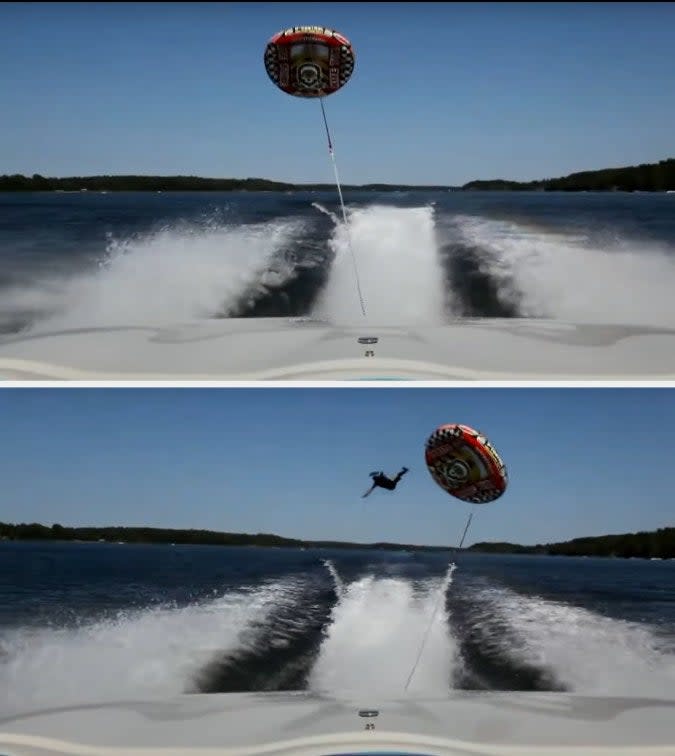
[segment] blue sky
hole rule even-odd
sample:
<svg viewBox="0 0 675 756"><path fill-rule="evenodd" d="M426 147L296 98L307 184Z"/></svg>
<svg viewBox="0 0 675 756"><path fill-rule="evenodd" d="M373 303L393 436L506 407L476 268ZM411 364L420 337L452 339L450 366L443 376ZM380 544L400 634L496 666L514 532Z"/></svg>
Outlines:
<svg viewBox="0 0 675 756"><path fill-rule="evenodd" d="M334 27L351 39L358 59L349 85L326 101L344 183L385 182L459 184L477 178L533 179L557 176L580 170L651 162L673 156L672 125L675 121L675 57L672 44L675 15L674 3L199 3L52 3L0 4L0 89L2 101L0 172L57 176L125 173L260 177L299 182L332 180L318 102L295 99L276 90L264 72L262 57L266 41L277 31L300 23Z"/></svg>
<svg viewBox="0 0 675 756"><path fill-rule="evenodd" d="M471 506L446 495L432 480L424 465L425 438L439 424L458 421L478 428L488 435L508 466L511 486L498 502L477 507L468 540L506 540L522 543L548 542L580 536L627 532L675 525L672 474L675 445L675 390L645 389L389 389L16 389L0 392L0 479L2 483L0 521L71 525L142 525L244 532L267 532L302 538L442 544L457 544ZM371 470L382 469L393 474L404 464L411 470L394 493L377 490L363 501Z"/></svg>

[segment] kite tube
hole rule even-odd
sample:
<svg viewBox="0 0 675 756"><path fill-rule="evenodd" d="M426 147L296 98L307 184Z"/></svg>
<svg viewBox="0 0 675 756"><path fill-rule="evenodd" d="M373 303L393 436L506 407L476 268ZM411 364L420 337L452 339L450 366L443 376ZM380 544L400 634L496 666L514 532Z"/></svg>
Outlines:
<svg viewBox="0 0 675 756"><path fill-rule="evenodd" d="M425 459L429 472L436 483L445 491L460 500L476 504L489 503L499 498L506 490L508 483L508 476L505 464L485 435L467 425L453 424L444 424L435 429L427 439L425 450Z"/></svg>
<svg viewBox="0 0 675 756"><path fill-rule="evenodd" d="M267 44L264 55L264 63L268 76L277 87L289 95L305 98L319 98L332 94L345 85L352 75L355 63L354 51L349 40L337 32L327 28L318 26L298 26L279 32L271 38Z"/></svg>

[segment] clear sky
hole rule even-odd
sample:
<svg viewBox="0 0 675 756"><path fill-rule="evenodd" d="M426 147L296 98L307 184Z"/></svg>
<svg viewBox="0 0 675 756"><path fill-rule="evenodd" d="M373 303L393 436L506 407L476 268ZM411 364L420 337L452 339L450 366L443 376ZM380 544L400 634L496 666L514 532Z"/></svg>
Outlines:
<svg viewBox="0 0 675 756"><path fill-rule="evenodd" d="M383 540L404 543L457 544L471 506L447 495L434 483L424 464L424 442L438 424L460 421L486 432L508 466L511 486L496 503L473 507L476 513L467 542L501 540L523 543L550 542L579 536L647 530L675 525L675 498L672 477L675 442L675 389L442 389L394 388L336 389L16 389L0 391L0 482L0 521L71 525L111 525L198 528L237 532L269 532L290 537L371 542ZM403 464L411 469L394 493L378 490L365 500L360 497L371 483L367 473L380 468L393 475Z"/></svg>
<svg viewBox="0 0 675 756"><path fill-rule="evenodd" d="M344 183L383 182L457 184L480 178L536 179L563 175L574 171L658 161L675 155L672 138L675 113L675 3L255 3L114 3L9 3L0 4L0 172L55 176L105 174L184 174L224 177L259 177L298 182L332 180L318 102L293 98L277 90L267 78L262 61L265 44L274 33L295 24L325 25L337 29L352 41L358 61L350 83L326 101Z"/></svg>

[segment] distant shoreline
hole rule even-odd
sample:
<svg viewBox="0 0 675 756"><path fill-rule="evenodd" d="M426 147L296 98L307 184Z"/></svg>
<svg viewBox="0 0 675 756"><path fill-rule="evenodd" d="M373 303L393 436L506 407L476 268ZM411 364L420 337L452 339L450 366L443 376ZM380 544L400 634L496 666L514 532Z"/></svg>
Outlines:
<svg viewBox="0 0 675 756"><path fill-rule="evenodd" d="M520 182L502 179L474 180L461 186L443 185L413 185L374 183L360 185L346 184L342 187L345 192L394 192L417 191L440 192L487 191L586 192L632 192L675 193L675 157L655 163L580 172L557 178ZM194 176L169 176L113 175L55 178L34 174L29 177L19 174L0 176L0 193L38 192L115 192L126 191L155 192L227 191L280 192L334 191L334 183L314 183L300 184L274 181L262 178L206 178Z"/></svg>
<svg viewBox="0 0 675 756"><path fill-rule="evenodd" d="M242 534L204 530L166 529L146 527L87 527L71 528L55 524L50 527L36 523L18 524L0 523L0 541L63 541L162 544L192 544L197 545L343 549L393 551L440 552L457 551L453 545L435 546L381 542L368 544L336 541L318 541L286 538L273 534ZM502 542L480 542L462 550L477 553L609 557L620 558L675 559L675 527L658 529L654 531L580 538L565 542L527 546Z"/></svg>
<svg viewBox="0 0 675 756"><path fill-rule="evenodd" d="M185 176L102 176L50 178L35 175L30 177L20 175L10 176L0 176L0 192L7 193L42 192L63 193L141 192L229 192L233 191L248 192L290 193L297 192L335 192L335 183L295 184L275 181L259 178L236 179L232 178L208 178ZM461 191L460 187L434 185L424 186L377 184L355 185L346 184L342 186L343 191L383 192L426 191L432 192Z"/></svg>

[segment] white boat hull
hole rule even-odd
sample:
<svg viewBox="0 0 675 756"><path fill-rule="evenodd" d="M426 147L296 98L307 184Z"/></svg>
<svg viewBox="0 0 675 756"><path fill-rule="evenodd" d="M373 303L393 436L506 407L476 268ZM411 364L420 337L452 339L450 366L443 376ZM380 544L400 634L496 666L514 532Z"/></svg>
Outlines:
<svg viewBox="0 0 675 756"><path fill-rule="evenodd" d="M0 378L6 380L222 380L234 381L305 380L441 380L445 381L582 380L675 380L675 330L642 327L578 324L522 319L464 320L440 326L407 327L358 325L344 326L315 321L274 318L199 321L167 328L144 325L24 333L0 339Z"/></svg>
<svg viewBox="0 0 675 756"><path fill-rule="evenodd" d="M221 694L184 696L168 700L124 701L48 710L0 719L0 753L16 756L55 756L59 754L186 756L193 754L229 756L336 756L340 754L395 754L439 756L635 756L673 756L675 752L675 700L590 697L559 693L469 692L456 691L441 699L406 697L384 701L373 695L330 697L301 693Z"/></svg>

